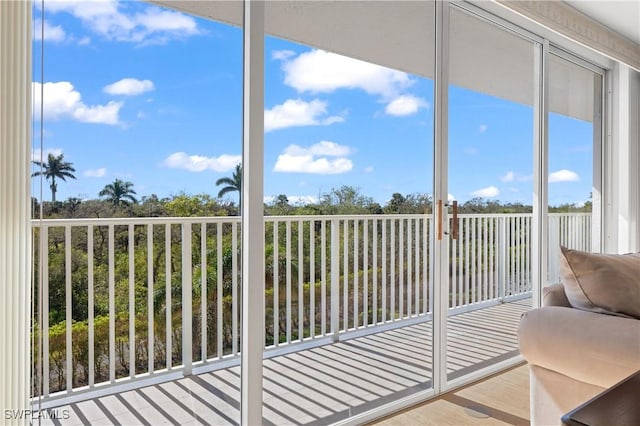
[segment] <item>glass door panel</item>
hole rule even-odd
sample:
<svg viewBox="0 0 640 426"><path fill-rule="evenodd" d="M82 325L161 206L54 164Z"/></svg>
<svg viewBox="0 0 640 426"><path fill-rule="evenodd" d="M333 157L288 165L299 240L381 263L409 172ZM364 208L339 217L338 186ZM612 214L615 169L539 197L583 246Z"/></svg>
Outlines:
<svg viewBox="0 0 640 426"><path fill-rule="evenodd" d="M432 336L430 247L431 191L433 184L433 92L434 2L396 2L266 2L266 31L265 48L265 162L264 167L266 271L265 313L266 331L264 371L263 415L265 424L333 423L432 388ZM403 21L405 31L393 31Z"/></svg>
<svg viewBox="0 0 640 426"><path fill-rule="evenodd" d="M532 221L534 114L533 99L536 86L534 76L536 45L530 41L453 7L450 12L448 164L449 254L448 289L448 318L446 331L447 378L449 382L518 355L516 329L521 313L531 308L531 227Z"/></svg>
<svg viewBox="0 0 640 426"><path fill-rule="evenodd" d="M548 268L547 284L560 283L559 265L560 247L586 251L599 251L598 240L594 241L592 229L599 221L598 209L593 210L594 202L599 206L600 190L596 177L600 175L598 150L601 144L602 75L552 53L549 57L549 113L548 117L549 143L548 211L549 235Z"/></svg>

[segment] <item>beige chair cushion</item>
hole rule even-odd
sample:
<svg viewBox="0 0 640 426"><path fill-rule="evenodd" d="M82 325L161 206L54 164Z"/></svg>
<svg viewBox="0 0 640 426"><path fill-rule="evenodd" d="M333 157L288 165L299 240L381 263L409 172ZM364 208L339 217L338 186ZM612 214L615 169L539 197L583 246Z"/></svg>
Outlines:
<svg viewBox="0 0 640 426"><path fill-rule="evenodd" d="M562 247L560 259L560 274L567 298L574 308L600 313L629 317L640 319L640 253L621 255L589 253Z"/></svg>

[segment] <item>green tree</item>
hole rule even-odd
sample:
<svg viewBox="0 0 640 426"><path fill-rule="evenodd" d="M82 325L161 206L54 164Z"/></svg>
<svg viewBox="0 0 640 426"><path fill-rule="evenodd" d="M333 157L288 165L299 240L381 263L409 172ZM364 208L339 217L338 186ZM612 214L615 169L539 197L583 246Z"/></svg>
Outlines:
<svg viewBox="0 0 640 426"><path fill-rule="evenodd" d="M50 181L50 187L52 195L51 200L55 204L57 188L56 178L66 181L66 178L77 179L72 173L76 171L72 164L72 163L64 161L64 153L57 156L50 153L48 155L47 162L35 161L32 162L41 169L32 174L32 177L43 176Z"/></svg>
<svg viewBox="0 0 640 426"><path fill-rule="evenodd" d="M133 183L128 181L123 181L119 179L115 179L113 183L108 184L100 191L99 196L106 197L106 200L117 206L124 205L128 205L131 203L136 204L137 200L133 195L137 193L133 188Z"/></svg>
<svg viewBox="0 0 640 426"><path fill-rule="evenodd" d="M231 177L227 177L219 178L216 182L216 186L226 185L221 188L218 194L218 198L221 198L228 193L237 191L239 195L239 211L241 206L241 199L242 177L242 163L237 164L233 173Z"/></svg>

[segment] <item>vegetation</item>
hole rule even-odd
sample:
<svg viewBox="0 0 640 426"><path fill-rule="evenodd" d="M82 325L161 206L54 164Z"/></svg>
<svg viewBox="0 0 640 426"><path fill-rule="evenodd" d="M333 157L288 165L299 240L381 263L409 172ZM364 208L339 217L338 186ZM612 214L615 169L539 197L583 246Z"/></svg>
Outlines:
<svg viewBox="0 0 640 426"><path fill-rule="evenodd" d="M114 183L107 184L99 194L100 197L106 197L106 200L116 206L124 205L128 206L128 205L137 203L137 199L133 196L137 193L133 189L133 183L129 182L125 182L119 179L115 179Z"/></svg>
<svg viewBox="0 0 640 426"><path fill-rule="evenodd" d="M75 170L71 163L64 161L64 153L56 156L50 153L49 152L47 162L33 161L36 166L40 167L40 169L32 174L32 177L40 176L44 176L46 180L50 181L51 196L51 200L54 204L56 200L57 185L56 179L60 179L66 182L66 178L77 179L73 174Z"/></svg>
<svg viewBox="0 0 640 426"><path fill-rule="evenodd" d="M241 200L242 178L242 164L237 164L233 173L231 177L227 177L219 178L216 182L216 186L224 185L218 193L218 198L223 198L227 193L238 192L239 196L239 200ZM238 211L241 211L240 201Z"/></svg>

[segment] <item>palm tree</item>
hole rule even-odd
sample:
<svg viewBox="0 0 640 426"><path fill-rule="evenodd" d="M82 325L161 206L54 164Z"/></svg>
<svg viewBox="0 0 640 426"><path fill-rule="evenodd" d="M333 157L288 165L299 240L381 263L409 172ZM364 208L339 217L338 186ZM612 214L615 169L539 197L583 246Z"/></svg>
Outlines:
<svg viewBox="0 0 640 426"><path fill-rule="evenodd" d="M242 167L241 163L237 164L234 173L233 171L232 177L225 177L221 178L216 181L216 186L225 185L218 193L218 198L222 198L227 193L236 191L240 194L241 193L242 179ZM239 203L240 206L240 200Z"/></svg>
<svg viewBox="0 0 640 426"><path fill-rule="evenodd" d="M124 204L124 205L128 205L131 203L137 203L137 199L132 195L137 193L133 189L133 183L128 181L126 182L116 178L113 183L108 184L100 191L99 196L104 197L110 202L117 206Z"/></svg>
<svg viewBox="0 0 640 426"><path fill-rule="evenodd" d="M76 179L72 172L75 172L75 169L70 162L64 162L64 153L56 156L51 153L48 154L47 162L33 161L34 164L40 167L40 169L32 174L32 178L41 175L51 182L50 185L52 195L51 199L52 203L56 201L56 196L57 188L56 177L66 182L66 178Z"/></svg>

